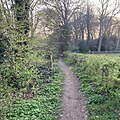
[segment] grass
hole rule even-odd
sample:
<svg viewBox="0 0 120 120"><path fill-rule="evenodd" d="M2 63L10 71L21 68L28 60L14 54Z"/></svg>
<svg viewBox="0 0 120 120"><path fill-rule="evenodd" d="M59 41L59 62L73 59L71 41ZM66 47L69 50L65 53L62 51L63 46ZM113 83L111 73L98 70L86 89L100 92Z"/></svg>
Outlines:
<svg viewBox="0 0 120 120"><path fill-rule="evenodd" d="M120 110L120 68L120 56L117 54L105 54L101 55L93 54L83 54L69 53L65 53L66 58L65 59L66 63L72 67L72 69L76 74L81 81L82 83L82 90L86 95L88 98L88 102L87 106L88 110L88 116L89 120L119 120L120 116L119 114Z"/></svg>

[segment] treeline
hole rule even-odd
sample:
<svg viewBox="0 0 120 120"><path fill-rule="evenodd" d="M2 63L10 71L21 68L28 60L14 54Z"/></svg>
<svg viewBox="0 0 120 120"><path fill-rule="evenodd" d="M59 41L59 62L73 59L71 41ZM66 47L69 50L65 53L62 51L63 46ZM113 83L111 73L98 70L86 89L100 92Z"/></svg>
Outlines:
<svg viewBox="0 0 120 120"><path fill-rule="evenodd" d="M117 51L119 50L120 28L119 26L120 22L119 13L120 15L120 10L119 1L117 0L111 1L113 0L100 0L96 1L96 4L89 1L79 0L80 1L66 0L62 0L58 1L49 1L45 2L45 9L43 9L44 14L45 14L43 22L51 32L50 36L49 36L51 41L54 45L58 45L59 52L65 51L68 50L80 52L96 51L100 52L101 51Z"/></svg>
<svg viewBox="0 0 120 120"><path fill-rule="evenodd" d="M119 25L120 23L120 11L119 0L96 0L96 4L91 2L87 0L81 0L77 1L69 0L58 0L60 1L52 0L48 1L44 0L21 0L23 1L16 0L12 0L8 1L4 0L1 0L1 20L0 18L1 22L3 17L4 19L5 25L9 24L11 24L9 28L13 30L17 30L17 32L26 34L30 37L28 38L32 38L35 36L45 37L48 41L47 47L56 49L60 54L64 51L69 50L78 52L99 51L97 52L104 51L119 51L120 29ZM26 44L26 42L23 43Z"/></svg>

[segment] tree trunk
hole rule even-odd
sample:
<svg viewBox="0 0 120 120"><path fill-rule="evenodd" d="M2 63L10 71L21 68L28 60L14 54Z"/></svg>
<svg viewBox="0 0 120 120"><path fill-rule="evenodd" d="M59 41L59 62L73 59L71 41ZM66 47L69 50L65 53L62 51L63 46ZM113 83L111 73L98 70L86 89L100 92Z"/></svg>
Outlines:
<svg viewBox="0 0 120 120"><path fill-rule="evenodd" d="M101 51L102 39L102 37L100 37L98 43L98 52L102 52Z"/></svg>
<svg viewBox="0 0 120 120"><path fill-rule="evenodd" d="M118 39L116 47L116 51L118 51L120 40L120 27L118 27Z"/></svg>
<svg viewBox="0 0 120 120"><path fill-rule="evenodd" d="M120 40L120 39L119 37L117 43L116 47L116 51L118 51Z"/></svg>
<svg viewBox="0 0 120 120"><path fill-rule="evenodd" d="M90 30L90 8L87 0L87 21L86 19L87 24L86 22L87 28L87 41L91 40L90 39L90 33L91 35Z"/></svg>
<svg viewBox="0 0 120 120"><path fill-rule="evenodd" d="M82 41L84 41L84 30L82 30Z"/></svg>
<svg viewBox="0 0 120 120"><path fill-rule="evenodd" d="M29 4L29 0L24 0L26 1L22 0L15 0L15 10L16 10L15 14L17 21L17 26L16 24L17 28L17 31L24 34L28 34L29 30L29 6L30 8Z"/></svg>
<svg viewBox="0 0 120 120"><path fill-rule="evenodd" d="M101 50L102 40L103 37L102 36L102 22L100 20L100 29L99 34L98 47L98 52L102 51Z"/></svg>

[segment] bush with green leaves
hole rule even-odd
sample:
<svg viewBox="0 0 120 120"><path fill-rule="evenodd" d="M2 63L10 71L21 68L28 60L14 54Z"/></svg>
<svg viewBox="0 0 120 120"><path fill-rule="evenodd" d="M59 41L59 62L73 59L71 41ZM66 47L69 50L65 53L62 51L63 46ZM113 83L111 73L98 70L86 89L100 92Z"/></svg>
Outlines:
<svg viewBox="0 0 120 120"><path fill-rule="evenodd" d="M19 98L23 99L27 99L32 98L37 95L37 91L42 89L41 88L42 84L44 84L50 82L51 82L52 78L54 75L54 70L51 69L51 64L49 58L49 51L45 50L36 51L32 50L29 46L28 38L26 36L22 35L15 34L16 32L11 31L13 32L10 36L8 33L9 43L9 48L4 50L4 56L6 56L6 57L2 63L0 65L1 69L0 70L0 111L3 112L7 110L15 100ZM27 45L24 45L24 42L27 41Z"/></svg>
<svg viewBox="0 0 120 120"><path fill-rule="evenodd" d="M54 77L50 78L53 80L51 82L46 84L42 84L41 88L37 91L37 95L32 98L27 99L23 99L19 98L15 100L14 101L3 113L2 116L3 120L58 120L60 109L61 102L60 99L62 92L61 87L62 89L62 85L61 85L63 77L62 76L62 71L61 73L60 68L57 63L55 64Z"/></svg>
<svg viewBox="0 0 120 120"><path fill-rule="evenodd" d="M119 120L120 116L119 114L120 108L120 65L120 59L119 55L112 55L114 54L108 55L95 55L85 54L69 53L65 53L66 58L65 59L66 63L71 66L73 70L81 81L82 83L82 91L87 95L88 99L88 103L87 107L89 112L89 120Z"/></svg>

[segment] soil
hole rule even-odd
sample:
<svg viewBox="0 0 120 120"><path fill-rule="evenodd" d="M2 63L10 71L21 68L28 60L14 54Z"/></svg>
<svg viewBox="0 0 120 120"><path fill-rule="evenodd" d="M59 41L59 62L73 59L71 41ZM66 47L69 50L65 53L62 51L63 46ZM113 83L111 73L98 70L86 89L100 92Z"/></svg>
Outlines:
<svg viewBox="0 0 120 120"><path fill-rule="evenodd" d="M87 116L86 103L86 98L82 92L81 92L80 88L81 84L79 80L76 77L71 71L70 68L67 67L62 60L63 59L59 59L59 63L63 72L64 78L63 84L63 88L62 105L62 114L60 116L60 120L87 120Z"/></svg>

